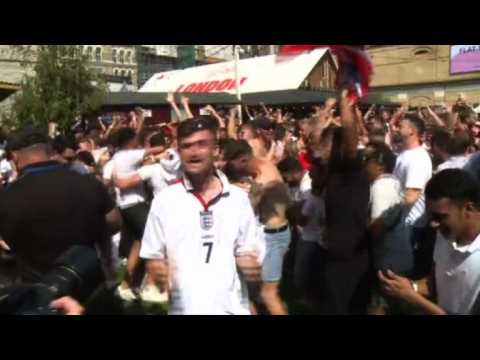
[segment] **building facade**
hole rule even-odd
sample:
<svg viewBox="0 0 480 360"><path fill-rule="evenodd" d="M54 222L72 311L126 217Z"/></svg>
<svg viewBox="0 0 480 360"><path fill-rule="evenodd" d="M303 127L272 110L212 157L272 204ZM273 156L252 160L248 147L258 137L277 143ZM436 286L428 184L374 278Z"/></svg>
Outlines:
<svg viewBox="0 0 480 360"><path fill-rule="evenodd" d="M132 91L138 88L138 75L137 56L136 52L137 48L135 45L82 45L85 54L88 55L90 67L105 77L111 91L116 91L127 90Z"/></svg>
<svg viewBox="0 0 480 360"><path fill-rule="evenodd" d="M141 88L154 74L162 72L174 70L178 67L178 45L138 45L136 47L138 82L138 88Z"/></svg>
<svg viewBox="0 0 480 360"><path fill-rule="evenodd" d="M374 64L375 72L372 84L372 91L390 101L410 104L411 106L436 105L455 102L460 97L473 104L480 103L480 72L474 72L460 75L450 74L450 45L388 45L374 46L370 45L368 50Z"/></svg>

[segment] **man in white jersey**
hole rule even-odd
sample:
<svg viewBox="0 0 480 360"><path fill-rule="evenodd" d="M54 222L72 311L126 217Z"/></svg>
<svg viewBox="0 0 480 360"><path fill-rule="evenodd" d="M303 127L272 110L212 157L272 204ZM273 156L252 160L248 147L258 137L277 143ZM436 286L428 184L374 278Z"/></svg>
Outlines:
<svg viewBox="0 0 480 360"><path fill-rule="evenodd" d="M141 284L143 277L143 273L139 257L140 243L148 214L149 208L146 202L146 195L143 184L139 184L135 187L117 192L117 204L120 208L126 232L128 233L128 237L122 237L121 247L122 253L128 253L127 270L124 280L118 289L118 293L121 298L128 301L136 299L134 292ZM154 147L147 149L138 149L138 136L134 129L128 128L122 128L115 134L117 146L120 150L115 154L112 160L113 164L113 174L118 177L124 177L134 174L143 163L144 158L150 155L160 153L165 150L165 146Z"/></svg>
<svg viewBox="0 0 480 360"><path fill-rule="evenodd" d="M420 267L415 270L421 272L429 271L433 246L433 242L428 240L428 235L426 218L425 213L425 203L424 190L427 183L432 176L432 161L427 151L422 147L421 138L425 131L425 126L422 120L415 116L409 115L402 120L400 126L400 134L402 139L403 149L402 153L398 156L395 168L393 174L401 183L404 194L404 199L405 203L410 209L407 216L406 221L407 226L411 228L412 242L416 251L416 260Z"/></svg>
<svg viewBox="0 0 480 360"><path fill-rule="evenodd" d="M447 169L434 176L427 186L426 190L427 206L432 224L438 231L434 254L434 265L428 278L413 282L390 271L378 273L384 290L388 295L396 297L412 305L422 313L434 315L452 314L461 315L480 315L480 190L479 183L466 171L458 169ZM430 299L435 299L433 303Z"/></svg>
<svg viewBox="0 0 480 360"><path fill-rule="evenodd" d="M147 181L151 186L154 196L161 192L165 188L174 182L179 178L180 168L180 159L178 153L173 149L169 149L159 156L161 157L160 162L153 164L144 166L140 168L132 175L128 177L120 177L114 176L113 179L114 184L119 190L124 190L138 187L142 182ZM150 147L166 146L163 133L159 133L152 136L150 140Z"/></svg>
<svg viewBox="0 0 480 360"><path fill-rule="evenodd" d="M216 136L217 128L214 119L207 117L201 117L181 122L177 131L179 151L184 175L178 183L167 188L158 194L153 201L142 241L140 256L147 261L147 270L163 291L168 288L170 295L170 314L211 315L250 315L247 282L258 282L261 278L261 260L257 254L261 254L264 246L256 235L256 220L247 195L244 191L229 184L225 176L214 168L214 162L218 149Z"/></svg>

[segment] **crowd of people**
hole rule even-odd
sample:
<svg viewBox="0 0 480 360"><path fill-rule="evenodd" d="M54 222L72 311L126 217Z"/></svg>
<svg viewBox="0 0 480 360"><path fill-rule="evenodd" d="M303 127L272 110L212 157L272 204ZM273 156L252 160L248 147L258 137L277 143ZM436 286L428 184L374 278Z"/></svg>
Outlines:
<svg viewBox="0 0 480 360"><path fill-rule="evenodd" d="M205 107L195 116L186 97L180 99L181 111L173 94L167 97L175 117L160 125L145 119L145 112L139 107L124 117L116 114L109 125L99 119L78 122L69 133L47 133L39 129L20 129L5 142L0 167L3 188L0 195L0 251L12 254L19 263L18 278L24 282L34 282L51 269L57 257L70 246L80 244L97 248L107 282L114 283L122 276L114 295L125 303L168 303L169 314L288 315L292 299L309 313L335 315L358 314L480 314L480 228L480 118L462 99L449 107L389 108L372 106L366 109L349 101L345 92L316 106L271 109L263 104L253 107ZM293 286L286 297L281 287L290 276ZM81 312L75 302L73 312Z"/></svg>

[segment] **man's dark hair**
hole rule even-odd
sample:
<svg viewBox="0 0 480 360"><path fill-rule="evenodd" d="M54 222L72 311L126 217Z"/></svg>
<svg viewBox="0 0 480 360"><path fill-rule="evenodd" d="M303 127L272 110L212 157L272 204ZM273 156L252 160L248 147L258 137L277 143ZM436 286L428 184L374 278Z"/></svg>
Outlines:
<svg viewBox="0 0 480 360"><path fill-rule="evenodd" d="M115 133L114 137L114 141L115 146L121 149L123 149L128 143L134 139L137 135L134 129L130 128L121 128Z"/></svg>
<svg viewBox="0 0 480 360"><path fill-rule="evenodd" d="M253 121L252 122L254 129L259 130L263 130L268 131L273 129L274 125L274 123L269 119L265 117L261 117L263 118L259 118Z"/></svg>
<svg viewBox="0 0 480 360"><path fill-rule="evenodd" d="M432 147L435 146L442 150L443 151L449 152L449 145L451 141L452 137L450 133L447 131L443 129L437 129L432 133L431 142Z"/></svg>
<svg viewBox="0 0 480 360"><path fill-rule="evenodd" d="M95 167L95 161L93 156L90 152L86 151L82 151L77 154L77 159L84 164L91 167Z"/></svg>
<svg viewBox="0 0 480 360"><path fill-rule="evenodd" d="M476 118L477 117L475 112L468 108L465 108L461 110L458 115L459 121L464 124L466 124L470 122L474 122Z"/></svg>
<svg viewBox="0 0 480 360"><path fill-rule="evenodd" d="M154 147L161 146L166 146L166 141L165 137L163 133L157 133L151 137L149 141L150 146Z"/></svg>
<svg viewBox="0 0 480 360"><path fill-rule="evenodd" d="M420 137L425 133L426 129L424 121L417 116L418 115L408 114L405 118L405 120L408 120L417 130L419 138Z"/></svg>
<svg viewBox="0 0 480 360"><path fill-rule="evenodd" d="M287 131L286 127L280 124L276 124L274 127L274 140L277 141L282 141L285 137L287 133Z"/></svg>
<svg viewBox="0 0 480 360"><path fill-rule="evenodd" d="M14 151L19 150L30 147L34 145L49 144L50 140L47 134L47 130L31 127L27 127L13 133L10 137L8 141L7 147L6 151Z"/></svg>
<svg viewBox="0 0 480 360"><path fill-rule="evenodd" d="M179 141L185 138L190 136L199 131L209 130L216 138L218 127L218 121L210 116L201 116L189 119L180 123L177 129L177 137Z"/></svg>
<svg viewBox="0 0 480 360"><path fill-rule="evenodd" d="M448 151L449 155L454 156L464 155L472 143L472 139L470 135L467 131L456 131L451 139L449 144Z"/></svg>
<svg viewBox="0 0 480 360"><path fill-rule="evenodd" d="M472 175L465 171L460 169L449 169L441 171L432 178L427 185L425 192L427 200L438 200L445 198L456 201L469 201L473 202L477 209L480 209L480 187L478 182Z"/></svg>
<svg viewBox="0 0 480 360"><path fill-rule="evenodd" d="M226 162L230 161L235 160L245 155L252 155L253 153L252 149L248 143L244 140L234 140L226 143L223 148L223 157Z"/></svg>
<svg viewBox="0 0 480 360"><path fill-rule="evenodd" d="M301 164L298 160L298 159L293 157L289 157L279 162L278 167L279 171L283 174L296 171L303 171L303 168Z"/></svg>
<svg viewBox="0 0 480 360"><path fill-rule="evenodd" d="M257 129L254 124L254 121L250 121L242 124L240 128L243 129L243 128L247 128L251 129L251 131L255 134L257 134Z"/></svg>
<svg viewBox="0 0 480 360"><path fill-rule="evenodd" d="M237 141L237 140L230 138L226 138L222 139L219 139L218 143L220 151L223 152L224 152L225 148L232 145L231 144L238 142Z"/></svg>
<svg viewBox="0 0 480 360"><path fill-rule="evenodd" d="M396 156L389 147L385 143L379 142L373 142L368 144L365 150L364 157L364 161L373 160L379 164L384 167L385 173L389 174L393 173L396 163Z"/></svg>
<svg viewBox="0 0 480 360"><path fill-rule="evenodd" d="M73 136L58 135L52 140L51 145L53 149L57 154L61 154L67 149L71 149L75 151L78 150L78 145L76 141Z"/></svg>
<svg viewBox="0 0 480 360"><path fill-rule="evenodd" d="M142 129L138 135L139 139L139 142L143 145L148 137L154 133L158 132L158 130L147 127L146 127Z"/></svg>

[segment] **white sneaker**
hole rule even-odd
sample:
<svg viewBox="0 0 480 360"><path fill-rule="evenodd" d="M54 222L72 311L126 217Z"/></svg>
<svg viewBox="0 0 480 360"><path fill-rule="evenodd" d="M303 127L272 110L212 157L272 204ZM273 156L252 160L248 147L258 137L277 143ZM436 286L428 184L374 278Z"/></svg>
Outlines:
<svg viewBox="0 0 480 360"><path fill-rule="evenodd" d="M168 297L168 293L167 292L161 293L157 287L155 286L146 286L142 291L140 295L140 297L144 302L153 303L167 303L169 299Z"/></svg>
<svg viewBox="0 0 480 360"><path fill-rule="evenodd" d="M125 289L120 286L118 286L116 290L116 294L123 300L127 302L133 302L138 299L137 298L137 297L132 290L133 289L127 288Z"/></svg>

